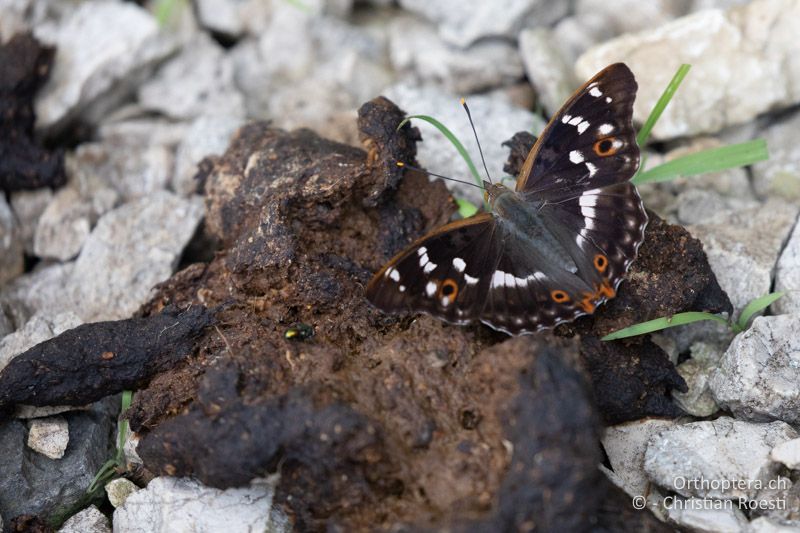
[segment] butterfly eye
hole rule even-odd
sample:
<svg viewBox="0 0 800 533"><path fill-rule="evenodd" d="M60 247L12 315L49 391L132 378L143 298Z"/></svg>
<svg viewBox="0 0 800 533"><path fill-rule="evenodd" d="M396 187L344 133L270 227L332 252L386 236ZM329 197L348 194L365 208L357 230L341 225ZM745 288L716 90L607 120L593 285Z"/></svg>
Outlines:
<svg viewBox="0 0 800 533"><path fill-rule="evenodd" d="M551 293L551 298L557 303L563 303L569 301L569 295L565 291L561 290L552 290Z"/></svg>
<svg viewBox="0 0 800 533"><path fill-rule="evenodd" d="M598 254L594 256L594 266L600 273L605 272L608 265L608 260L604 255Z"/></svg>
<svg viewBox="0 0 800 533"><path fill-rule="evenodd" d="M615 137L606 137L595 142L593 149L598 156L605 157L613 155L617 152L616 139Z"/></svg>
<svg viewBox="0 0 800 533"><path fill-rule="evenodd" d="M456 282L452 279L445 279L441 284L439 288L439 298L446 298L450 301L453 301L456 297L458 293L458 286Z"/></svg>

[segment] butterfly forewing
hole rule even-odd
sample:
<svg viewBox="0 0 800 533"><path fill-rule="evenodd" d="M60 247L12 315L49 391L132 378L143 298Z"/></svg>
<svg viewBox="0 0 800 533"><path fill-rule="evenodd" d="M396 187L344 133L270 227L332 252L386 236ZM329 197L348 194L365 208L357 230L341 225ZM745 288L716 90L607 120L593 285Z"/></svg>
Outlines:
<svg viewBox="0 0 800 533"><path fill-rule="evenodd" d="M639 151L632 122L633 106L637 85L632 73L625 64L617 63L606 68L582 86L552 118L528 156L517 181L517 191L554 201L573 196L579 192L629 180L637 170L639 162Z"/></svg>

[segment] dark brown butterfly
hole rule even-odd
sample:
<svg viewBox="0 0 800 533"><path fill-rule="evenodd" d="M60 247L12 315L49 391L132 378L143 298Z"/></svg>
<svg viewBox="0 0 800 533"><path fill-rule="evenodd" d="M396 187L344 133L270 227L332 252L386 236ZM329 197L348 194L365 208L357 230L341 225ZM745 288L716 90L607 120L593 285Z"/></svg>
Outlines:
<svg viewBox="0 0 800 533"><path fill-rule="evenodd" d="M484 182L492 211L447 224L424 236L389 261L368 283L367 298L385 312L423 312L454 324L465 324L478 320L509 334L532 333L594 312L597 306L613 297L643 241L648 218L635 186L629 181L639 166L639 151L632 122L632 111L637 84L628 66L620 63L607 67L581 87L551 119L527 157L513 191L501 185Z"/></svg>

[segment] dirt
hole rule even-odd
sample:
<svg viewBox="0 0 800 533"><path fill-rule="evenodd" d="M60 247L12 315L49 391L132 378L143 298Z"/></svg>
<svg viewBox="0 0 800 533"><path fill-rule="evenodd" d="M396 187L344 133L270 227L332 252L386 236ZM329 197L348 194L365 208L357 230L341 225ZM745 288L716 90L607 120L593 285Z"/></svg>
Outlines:
<svg viewBox="0 0 800 533"><path fill-rule="evenodd" d="M62 150L50 151L42 147L34 137L35 114L33 108L35 94L48 78L56 49L41 45L31 34L18 34L0 46L0 131L4 132L0 138L0 190L8 192L18 190L62 186L66 181L64 170L63 154Z"/></svg>
<svg viewBox="0 0 800 533"><path fill-rule="evenodd" d="M214 487L227 488L276 471L281 474L275 501L289 514L298 530L417 530L622 531L634 524L637 530L661 531L663 527L647 512L634 512L626 498L596 468L603 459L598 437L604 422L681 414L668 397L672 389L685 390L685 384L660 348L646 338L605 343L597 339L613 329L656 316L690 310L722 311L731 307L712 275L699 243L681 229L652 217L640 256L615 298L592 315L547 334L512 338L483 326L457 327L418 315L386 316L364 299L364 286L387 259L420 235L449 220L456 208L444 185L394 165L398 160L413 164L420 133L409 125L394 131L405 113L381 97L361 107L359 122L364 150L326 140L307 130L285 132L257 122L241 129L223 156L206 160L200 177L206 191L206 238L221 244L210 263L191 265L160 285L155 298L140 310L140 317L159 316L166 308L213 308L214 323L193 341L192 357L176 359L137 393L128 417L141 438L139 452L152 474L191 475ZM508 166L518 165L531 136L516 136ZM300 327L308 334L286 336Z"/></svg>

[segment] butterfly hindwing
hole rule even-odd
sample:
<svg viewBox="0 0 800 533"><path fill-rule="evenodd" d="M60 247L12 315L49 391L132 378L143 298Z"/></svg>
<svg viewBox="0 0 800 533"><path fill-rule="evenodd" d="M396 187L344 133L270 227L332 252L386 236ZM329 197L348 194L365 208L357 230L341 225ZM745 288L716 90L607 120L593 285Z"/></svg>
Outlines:
<svg viewBox="0 0 800 533"><path fill-rule="evenodd" d="M387 312L424 312L452 323L463 324L479 319L491 280L490 276L496 265L502 243L496 234L497 226L495 218L490 214L485 213L446 225L420 239L388 262L386 266L374 276L367 288L367 297L374 305Z"/></svg>

